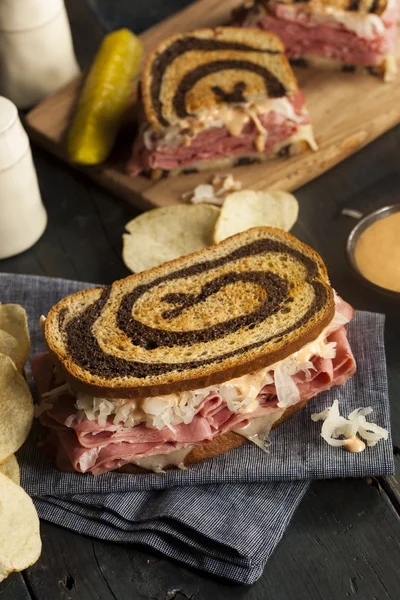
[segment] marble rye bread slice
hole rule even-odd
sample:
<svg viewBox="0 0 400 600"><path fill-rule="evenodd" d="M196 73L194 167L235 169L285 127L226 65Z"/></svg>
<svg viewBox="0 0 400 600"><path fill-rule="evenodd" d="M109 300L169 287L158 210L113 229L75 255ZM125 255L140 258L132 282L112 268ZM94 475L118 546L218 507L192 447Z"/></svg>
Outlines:
<svg viewBox="0 0 400 600"><path fill-rule="evenodd" d="M205 250L186 256L116 282L110 287L89 289L69 296L53 307L46 320L44 331L48 347L74 388L98 397L119 398L149 397L205 387L230 380L282 360L316 338L334 316L334 299L324 263L316 252L286 232L268 227L260 227L245 231Z"/></svg>
<svg viewBox="0 0 400 600"><path fill-rule="evenodd" d="M387 6L389 0L306 0L305 4L307 9L312 10L313 6L317 4L317 8L323 6L339 9L353 13L357 13L366 15L369 14L375 14L379 15L383 13ZM267 5L269 0L254 0L252 5L262 4ZM295 4L299 0L285 0L285 4Z"/></svg>
<svg viewBox="0 0 400 600"><path fill-rule="evenodd" d="M284 54L284 48L278 37L265 31L228 27L219 27L212 29L201 29L173 36L160 43L149 56L144 67L141 83L144 111L155 132L179 124L181 120L205 110L211 110L223 103L238 103L247 102L265 96L272 98L295 95L298 90L297 83L287 59Z"/></svg>

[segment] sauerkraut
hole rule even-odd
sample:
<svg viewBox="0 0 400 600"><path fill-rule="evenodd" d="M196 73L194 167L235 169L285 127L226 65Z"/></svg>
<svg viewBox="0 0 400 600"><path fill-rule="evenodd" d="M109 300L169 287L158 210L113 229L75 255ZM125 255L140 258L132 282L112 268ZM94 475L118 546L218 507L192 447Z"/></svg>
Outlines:
<svg viewBox="0 0 400 600"><path fill-rule="evenodd" d="M332 446L344 446L349 438L353 437L358 435L365 440L368 446L373 446L383 439L388 440L388 431L374 423L366 421L365 417L373 412L372 407L363 408L359 408L353 411L348 415L347 419L339 414L339 403L336 399L332 405L321 412L312 414L311 417L314 422L324 420L321 431L321 435L326 442Z"/></svg>

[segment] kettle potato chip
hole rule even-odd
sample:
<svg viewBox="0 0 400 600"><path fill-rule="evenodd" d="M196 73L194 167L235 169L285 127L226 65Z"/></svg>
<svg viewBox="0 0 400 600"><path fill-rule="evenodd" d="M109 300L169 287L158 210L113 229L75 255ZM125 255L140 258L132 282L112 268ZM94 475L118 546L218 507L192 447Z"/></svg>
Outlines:
<svg viewBox="0 0 400 600"><path fill-rule="evenodd" d="M205 204L197 205L175 205L154 209L138 216L126 225L127 234L123 234L123 259L127 267L134 272L140 272L163 263L200 250L212 244L212 238L214 226L220 211L217 207Z"/></svg>
<svg viewBox="0 0 400 600"><path fill-rule="evenodd" d="M14 353L14 358L2 348L0 336L0 351L10 356L14 361L19 371L22 372L24 366L28 359L30 351L30 340L26 310L21 306L17 304L0 304L0 330L13 337L17 342L17 349Z"/></svg>
<svg viewBox="0 0 400 600"><path fill-rule="evenodd" d="M41 551L41 545L39 519L32 501L24 490L5 475L0 473L0 583L12 572L19 572L35 563L39 558Z"/></svg>
<svg viewBox="0 0 400 600"><path fill-rule="evenodd" d="M23 366L21 363L21 354L19 350L19 345L17 339L12 335L1 329L0 330L0 353L4 354L8 356L12 359L16 366L19 371L22 372Z"/></svg>
<svg viewBox="0 0 400 600"><path fill-rule="evenodd" d="M0 354L0 462L5 460L20 448L28 436L32 423L34 411L33 400L28 386L25 380L18 371L13 361L9 357L4 354Z"/></svg>
<svg viewBox="0 0 400 600"><path fill-rule="evenodd" d="M243 190L227 195L214 229L214 242L218 243L231 236L257 226L270 226L290 231L297 219L298 213L298 203L295 197L289 193L275 190L265 191Z"/></svg>
<svg viewBox="0 0 400 600"><path fill-rule="evenodd" d="M0 463L0 473L5 475L15 483L18 485L20 484L20 471L18 463L16 458L14 454L10 455L5 461Z"/></svg>

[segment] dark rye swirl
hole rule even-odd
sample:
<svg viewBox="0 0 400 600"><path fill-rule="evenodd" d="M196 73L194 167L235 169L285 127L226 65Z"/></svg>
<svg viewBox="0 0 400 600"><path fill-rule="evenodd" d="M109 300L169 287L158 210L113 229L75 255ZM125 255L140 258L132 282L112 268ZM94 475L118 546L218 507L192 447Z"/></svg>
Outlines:
<svg viewBox="0 0 400 600"><path fill-rule="evenodd" d="M71 295L60 302L49 312L45 327L45 336L49 349L62 366L75 387L101 397L145 397L204 387L243 375L281 360L315 339L334 316L334 301L325 266L318 254L289 234L277 229L265 227L252 229L232 237L217 245L116 282L110 287L91 289Z"/></svg>
<svg viewBox="0 0 400 600"><path fill-rule="evenodd" d="M154 130L161 130L201 111L212 109L222 103L232 103L243 102L266 96L273 98L296 94L297 85L289 64L284 55L282 43L275 35L262 31L250 31L240 28L220 27L213 29L202 29L174 36L160 43L148 57L144 69L141 84L145 113Z"/></svg>
<svg viewBox="0 0 400 600"><path fill-rule="evenodd" d="M365 14L370 13L380 15L384 12L388 4L387 0L275 0L279 2L286 4L307 4L312 10L314 6L317 12L321 6L330 7L352 12L359 12ZM253 5L263 5L268 6L269 2L268 0L254 0ZM250 6L245 9L246 13L243 11L242 15L244 18L252 7ZM272 4L274 0L270 0Z"/></svg>

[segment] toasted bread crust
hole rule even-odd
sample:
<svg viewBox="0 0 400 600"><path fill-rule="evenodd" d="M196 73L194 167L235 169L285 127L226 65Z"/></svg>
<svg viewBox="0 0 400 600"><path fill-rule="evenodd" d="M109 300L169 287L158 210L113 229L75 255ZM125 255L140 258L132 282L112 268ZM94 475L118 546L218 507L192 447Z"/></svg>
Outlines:
<svg viewBox="0 0 400 600"><path fill-rule="evenodd" d="M324 58L312 55L302 56L295 59L290 59L291 65L303 68L308 68L324 70L339 71L352 74L363 75L367 74L382 78L385 82L389 82L395 80L398 69L396 57L391 53L387 53L380 65L366 66L368 65L355 65L346 64L339 60L335 59Z"/></svg>
<svg viewBox="0 0 400 600"><path fill-rule="evenodd" d="M368 14L375 14L380 15L387 9L388 0L303 0L302 4L307 6L312 10L315 5L317 11L320 5L334 8L353 13ZM253 5L264 5L268 8L269 0L254 0ZM298 3L297 0L285 0L284 4L293 4Z"/></svg>
<svg viewBox="0 0 400 600"><path fill-rule="evenodd" d="M283 143L279 144L277 149L272 152L254 152L243 155L236 155L215 159L203 160L184 166L184 165L176 167L168 171L159 169L147 171L143 174L151 180L156 181L166 177L174 177L180 175L191 174L195 172L209 171L218 169L235 168L248 165L261 163L288 156L295 156L307 151L309 147L308 141L302 140L293 141L287 140Z"/></svg>
<svg viewBox="0 0 400 600"><path fill-rule="evenodd" d="M334 316L334 305L333 292L329 285L325 266L317 253L302 244L291 235L272 228L258 228L233 237L218 245L160 266L150 271L134 275L115 283L111 291L115 288L115 297L122 294L124 289L133 290L143 286L149 280L158 280L162 274L171 273L185 265L202 264L205 259L232 248L240 247L240 242L257 239L278 239L303 252L314 265L318 284L325 294L324 303L314 320L310 320L295 329L295 333L287 335L278 342L264 350L241 353L239 357L211 363L210 367L206 366L192 370L185 368L184 372L174 370L173 375L150 377L139 379L125 378L109 379L95 375L91 364L86 368L79 365L71 355L65 340L65 313L78 314L78 337L83 324L80 311L86 306L92 307L94 298L98 300L103 292L100 288L86 290L72 295L58 303L50 312L46 321L45 335L50 351L60 362L70 383L76 388L96 396L107 397L123 397L127 398L152 396L199 388L223 382L272 364L288 356L316 338ZM89 343L88 334L76 343L83 347ZM91 363L95 358L88 347L88 359ZM111 316L115 310L111 303L109 310ZM225 341L221 341L222 349L226 348ZM178 347L169 353L180 352ZM185 327L193 329L189 321Z"/></svg>
<svg viewBox="0 0 400 600"><path fill-rule="evenodd" d="M129 399L151 397L204 388L222 383L258 370L284 359L316 339L324 328L328 325L333 318L335 310L333 299L332 303L321 321L307 331L305 335L286 347L251 361L242 363L236 367L228 368L218 372L214 372L206 376L168 383L157 386L153 385L139 388L119 386L118 388L107 388L103 386L91 384L80 380L65 368L65 364L61 363L61 368L65 375L66 380L72 388L95 397L114 398L125 398ZM53 360L59 362L57 354L49 348ZM76 370L71 364L71 371Z"/></svg>
<svg viewBox="0 0 400 600"><path fill-rule="evenodd" d="M144 67L141 83L144 109L148 120L155 131L160 131L190 114L195 114L200 110L213 108L221 101L215 93L216 86L224 92L231 91L238 82L242 82L246 72L246 99L265 93L263 77L271 95L294 95L297 90L297 83L289 63L283 53L283 46L278 37L271 33L260 31L252 31L250 37L246 29L231 27L218 27L213 29L201 29L182 34L175 35L163 41L149 54ZM235 72L239 78L235 81ZM207 75L211 78L209 84ZM276 90L281 85L281 91Z"/></svg>
<svg viewBox="0 0 400 600"><path fill-rule="evenodd" d="M98 288L76 293L58 303L49 313L45 327L45 337L51 353L60 363L72 387L98 397L121 398L141 398L206 387L223 382L273 364L285 358L316 338L332 319L335 311L333 292L329 284L326 269L319 255L287 233L273 228L257 228L234 236L215 246L116 282L110 290ZM193 268L207 264L206 260L217 256L229 258L231 249L239 250L264 240L279 243L305 257L315 271L303 293L302 272L294 261L292 276L290 259L287 274L299 281L290 292L292 297L290 310L283 304L277 304L284 316L273 317L273 321L263 319L249 331L247 326L209 342L199 343L195 319L205 314L191 311L184 317L181 325L196 342L192 345L171 343L169 348L168 336L176 337L167 319L164 330L150 328L150 332L161 331L161 348L143 349L141 340L135 341L120 330L112 324L124 298L154 281L160 281L189 265ZM118 365L118 347L122 347L128 357L123 364L133 365L134 373L141 366L151 369L159 355L163 361L168 356L168 366L163 374L144 376L123 376L120 370L96 374L95 365L96 356L90 345L92 339L99 351L99 343L106 345L98 359ZM253 288L259 295L260 287L243 288L239 266L246 277L251 265L252 257L235 263L239 275L238 288L222 288L241 294L239 310L252 322L254 301L259 307L259 296L253 296ZM210 312L205 313L206 321L218 318L215 327L223 327L232 309L231 294L224 291L222 309L215 311L215 295L211 296ZM143 304L145 311L140 319L160 323L156 307L164 304L151 298ZM199 275L202 288L224 277L215 268L208 276ZM85 353L85 365L72 356L68 341L72 341L80 352ZM184 369L175 367L180 356L187 356L187 347L197 361L192 363L185 358ZM105 292L111 297L97 314L95 307ZM94 314L93 325L85 327L85 307ZM211 350L217 357L205 361L199 358L202 352ZM290 333L277 333L274 339L274 323L278 323L279 332L288 331L287 324L291 322ZM285 272L284 264L275 259L277 272ZM315 286L322 296L306 297ZM311 311L310 301L320 303L317 313ZM180 279L184 286L185 292L192 279ZM136 362L141 356L148 357L150 362ZM74 333L72 338L68 323L74 323ZM236 345L237 350L226 352L232 346L230 340ZM262 255L257 254L254 261L263 260ZM164 284L161 289L163 295L167 290ZM297 306L303 316L299 320ZM276 294L271 287L271 299ZM254 347L250 343L259 340ZM147 311L148 301L152 308ZM179 340L183 334L179 332Z"/></svg>
<svg viewBox="0 0 400 600"><path fill-rule="evenodd" d="M184 461L184 465L188 466L214 457L251 442L239 434L232 432L231 433L223 434L215 438L211 443L197 446L188 454ZM296 404L287 408L279 420L272 425L272 430L301 410L310 400L303 400ZM119 472L130 473L140 473L149 471L133 464L128 464L118 469ZM177 467L171 466L166 469L176 469Z"/></svg>

